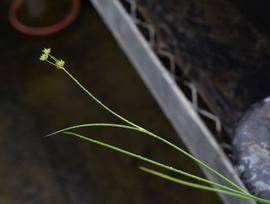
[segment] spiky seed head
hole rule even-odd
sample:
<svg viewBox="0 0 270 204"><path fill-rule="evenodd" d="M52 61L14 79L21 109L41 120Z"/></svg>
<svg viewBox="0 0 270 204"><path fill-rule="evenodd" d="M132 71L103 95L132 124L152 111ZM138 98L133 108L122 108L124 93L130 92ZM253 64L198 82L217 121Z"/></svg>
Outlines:
<svg viewBox="0 0 270 204"><path fill-rule="evenodd" d="M42 61L46 61L48 58L50 54L51 50L50 48L44 48L42 51L42 53L39 59Z"/></svg>
<svg viewBox="0 0 270 204"><path fill-rule="evenodd" d="M46 61L48 58L48 56L44 54L40 54L42 55L38 58L42 61Z"/></svg>
<svg viewBox="0 0 270 204"><path fill-rule="evenodd" d="M51 48L44 48L42 51L44 54L49 55L51 51Z"/></svg>
<svg viewBox="0 0 270 204"><path fill-rule="evenodd" d="M55 64L58 69L63 69L65 64L65 61L61 59L60 60L56 60L56 63Z"/></svg>

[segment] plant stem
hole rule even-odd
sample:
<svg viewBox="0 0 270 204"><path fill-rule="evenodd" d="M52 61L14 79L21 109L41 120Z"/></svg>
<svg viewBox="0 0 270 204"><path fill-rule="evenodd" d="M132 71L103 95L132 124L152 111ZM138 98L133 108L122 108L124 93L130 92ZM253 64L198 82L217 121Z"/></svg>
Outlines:
<svg viewBox="0 0 270 204"><path fill-rule="evenodd" d="M208 187L208 186L193 183L176 178L148 168L144 167L139 167L141 170L146 172L157 176L170 181L187 186L198 189L215 192L220 193L236 197L243 199L249 200L253 200L259 203L265 204L269 204L270 202L270 201L263 199L250 195L236 193L220 189Z"/></svg>
<svg viewBox="0 0 270 204"><path fill-rule="evenodd" d="M145 130L144 133L149 135L149 136L153 137L170 146L179 152L183 154L191 159L214 174L222 179L237 189L247 195L251 195L243 189L243 188L236 184L232 181L226 177L224 176L214 169L195 157L191 154L174 144L163 138L149 131Z"/></svg>
<svg viewBox="0 0 270 204"><path fill-rule="evenodd" d="M46 137L61 133L67 131L81 128L90 127L109 127L118 128L127 129L144 133L145 134L149 134L144 130L142 130L135 127L120 124L108 123L88 123L90 124L85 124L77 125L65 128L49 134L47 135L46 136ZM240 192L233 189L228 187L211 181L194 175L192 175L186 172L179 170L179 172L178 173L206 183L228 190L236 192ZM164 138L156 137L155 137L151 135L150 136L160 140L164 143L167 144L168 141L163 139ZM174 144L170 143L170 146ZM239 191L241 192L243 191Z"/></svg>
<svg viewBox="0 0 270 204"><path fill-rule="evenodd" d="M104 147L108 148L121 153L138 159L157 166L168 170L176 173L181 174L186 176L203 182L208 183L223 189L226 189L226 191L231 192L245 196L250 196L243 193L241 192L222 185L221 184L217 184L213 182L194 175L175 168L156 161L143 156L138 154L133 153L124 149L108 144L95 139L90 138L74 132L66 131L62 133L66 134L71 135L87 141Z"/></svg>
<svg viewBox="0 0 270 204"><path fill-rule="evenodd" d="M179 147L170 142L163 138L149 131L134 123L120 115L115 112L103 103L97 98L80 83L71 73L64 68L62 70L91 98L106 110L118 118L130 125L137 128L146 134L153 137L170 146L178 151L191 159L196 162L200 165L207 169L211 172L225 181L236 188L237 189L247 195L250 195L247 191L232 181L221 174L211 167L207 165L207 164L196 158L191 154Z"/></svg>
<svg viewBox="0 0 270 204"><path fill-rule="evenodd" d="M86 94L90 96L90 98L91 98L102 107L110 113L118 118L123 121L130 125L139 128L137 129L141 129L141 127L130 121L122 116L118 114L103 103L90 92L71 74L64 68L62 70L79 86Z"/></svg>

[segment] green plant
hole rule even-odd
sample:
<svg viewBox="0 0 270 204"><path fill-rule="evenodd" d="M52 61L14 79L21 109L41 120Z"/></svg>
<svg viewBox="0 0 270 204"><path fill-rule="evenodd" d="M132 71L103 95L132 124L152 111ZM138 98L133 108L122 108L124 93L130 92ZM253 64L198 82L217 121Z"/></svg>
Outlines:
<svg viewBox="0 0 270 204"><path fill-rule="evenodd" d="M48 48L43 50L40 60L47 62L63 72L78 85L81 90L82 90L92 99L104 109L119 119L124 122L124 124L108 123L93 123L77 125L65 128L49 134L45 136L48 137L61 133L68 135L93 143L107 148L138 159L151 164L158 167L162 168L189 178L194 179L194 182L186 181L179 178L173 177L160 172L155 170L144 167L139 167L139 169L145 172L162 178L170 181L194 188L209 191L221 193L243 199L250 200L254 200L259 203L270 204L270 200L263 199L252 195L244 189L212 168L202 161L198 159L191 154L174 144L162 137L138 125L115 112L110 108L104 104L82 85L65 67L65 63L62 59L58 59L51 55L51 49ZM151 137L169 146L174 149L178 152L192 160L202 167L219 177L226 182L229 186L222 185L209 180L189 173L157 161L148 158L138 154L129 151L103 142L99 140L84 136L78 133L73 131L81 128L85 128L88 127L103 127L118 128L127 129L131 131L136 131Z"/></svg>

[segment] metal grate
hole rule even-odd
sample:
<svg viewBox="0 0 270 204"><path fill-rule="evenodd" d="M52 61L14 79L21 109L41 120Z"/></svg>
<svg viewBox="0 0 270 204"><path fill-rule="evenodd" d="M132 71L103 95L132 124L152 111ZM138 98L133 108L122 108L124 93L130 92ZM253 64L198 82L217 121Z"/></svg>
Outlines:
<svg viewBox="0 0 270 204"><path fill-rule="evenodd" d="M164 67L169 71L170 75L174 81L178 84L184 85L190 90L191 94L190 96L186 94L186 96L190 101L195 111L200 115L208 119L214 123L215 129L212 133L217 136L220 136L222 131L222 127L220 119L213 113L201 107L198 101L199 95L198 90L194 84L190 81L186 79L182 80L176 73L176 69L178 65L176 63L175 56L164 46L159 45L164 43L157 40L156 32L155 31L154 26L147 22L139 14L140 12L137 5L136 0L122 0L119 2L129 4L125 6L126 10L130 16L133 22L137 25L139 29L144 29L143 35L148 37L146 39L150 46L161 59L167 59L168 63L164 64L163 62ZM204 124L207 125L207 123Z"/></svg>

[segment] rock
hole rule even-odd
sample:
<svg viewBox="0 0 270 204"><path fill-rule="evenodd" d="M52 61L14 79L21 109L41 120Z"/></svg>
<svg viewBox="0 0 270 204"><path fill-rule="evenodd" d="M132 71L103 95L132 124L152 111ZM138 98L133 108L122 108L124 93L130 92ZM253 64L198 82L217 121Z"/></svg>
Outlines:
<svg viewBox="0 0 270 204"><path fill-rule="evenodd" d="M233 149L235 162L240 175L250 191L256 195L264 198L269 199L270 197L270 98L266 98L265 100L255 105L244 115L239 124L236 130L235 136L233 140Z"/></svg>

